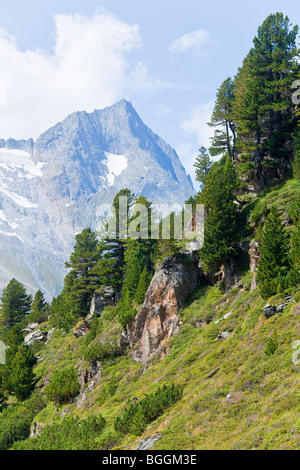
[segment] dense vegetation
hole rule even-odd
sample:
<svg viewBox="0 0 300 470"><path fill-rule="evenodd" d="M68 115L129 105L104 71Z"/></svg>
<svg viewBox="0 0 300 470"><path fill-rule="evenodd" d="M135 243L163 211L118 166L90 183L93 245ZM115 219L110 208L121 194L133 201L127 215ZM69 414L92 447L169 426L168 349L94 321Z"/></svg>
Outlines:
<svg viewBox="0 0 300 470"><path fill-rule="evenodd" d="M156 445L165 448L294 448L300 445L298 371L291 361L291 344L297 337L296 325L299 312L300 258L300 130L299 107L292 102L292 82L300 76L297 43L298 27L293 27L283 14L277 13L268 17L259 29L252 48L234 78L227 78L219 88L211 121L215 131L210 150L201 148L195 163L196 176L201 186L201 192L187 202L205 205L205 244L198 254L208 282L199 288L181 315L182 325L178 334L167 342L164 360L155 359L149 368L133 363L129 352L120 346L121 331L126 332L143 302L155 269L166 256L181 253L185 240L176 240L175 227L176 214L170 214L171 238L165 240L162 221L157 221L158 238L144 238L141 221L147 217L146 232L150 235L151 202L124 189L116 195L113 204L114 213L105 223L106 233L101 239L89 227L76 236L73 252L65 266L69 269L62 292L48 305L41 290L32 298L18 281L13 279L3 291L0 310L0 338L8 346L5 365L0 365L0 449L77 449L132 448L148 430L164 429L164 440ZM85 336L76 339L72 331L85 322L94 293L108 286L113 287L119 305L105 308L100 318L93 319ZM38 323L42 332L52 330L53 337L38 346L24 344L24 328L30 323ZM254 240L258 242L259 259L256 276L259 288L251 290L252 277L245 247ZM230 292L225 292L223 283L216 283L217 275L227 264L231 266L239 280ZM92 387L79 382L78 370L87 372L101 364L101 381ZM287 303L282 314L268 320L263 317L262 308L266 301L276 305ZM126 219L122 220L119 201L122 196L127 198ZM28 439L33 423L41 423L40 434ZM225 331L229 339L223 342L218 336ZM221 156L214 164L210 156ZM154 385L163 379L162 387Z"/></svg>

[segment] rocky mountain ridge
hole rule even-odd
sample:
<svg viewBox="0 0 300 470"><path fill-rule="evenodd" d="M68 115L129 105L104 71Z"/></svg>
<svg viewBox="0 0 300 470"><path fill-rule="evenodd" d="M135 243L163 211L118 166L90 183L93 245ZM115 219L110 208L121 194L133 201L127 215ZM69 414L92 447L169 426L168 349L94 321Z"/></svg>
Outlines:
<svg viewBox="0 0 300 470"><path fill-rule="evenodd" d="M65 275L64 264L71 252L75 234L89 226L96 231L101 220L101 204L110 204L118 190L127 187L138 196L142 194L155 203L182 203L194 192L191 180L187 175L175 151L145 125L130 103L123 100L114 106L88 114L84 111L75 113L45 132L36 140L0 140L0 290L13 277L24 283L30 292L40 287L49 298L58 293Z"/></svg>

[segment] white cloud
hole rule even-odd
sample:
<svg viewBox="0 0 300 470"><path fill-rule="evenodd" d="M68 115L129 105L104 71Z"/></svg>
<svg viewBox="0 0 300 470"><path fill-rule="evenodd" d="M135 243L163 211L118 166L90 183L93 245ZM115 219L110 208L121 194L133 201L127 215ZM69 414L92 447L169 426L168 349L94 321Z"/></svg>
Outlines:
<svg viewBox="0 0 300 470"><path fill-rule="evenodd" d="M182 117L179 127L186 136L187 139L180 142L176 147L177 152L182 161L187 171L191 176L195 183L193 164L198 153L198 149L202 146L206 147L210 147L210 137L212 137L214 132L213 128L207 125L211 118L214 105L214 102L207 102L209 103L195 105L186 115Z"/></svg>
<svg viewBox="0 0 300 470"><path fill-rule="evenodd" d="M209 31L201 29L190 33L185 34L178 38L173 41L170 45L168 49L173 53L179 53L190 52L195 55L199 56L207 54L209 47L210 47L219 43L211 37Z"/></svg>
<svg viewBox="0 0 300 470"><path fill-rule="evenodd" d="M214 105L214 102L208 102L208 103L200 105L199 104L195 105L191 111L187 115L182 117L180 124L180 129L184 131L188 135L193 135L196 139L199 146L210 147L210 139L214 132L213 128L207 124L211 119L212 114Z"/></svg>
<svg viewBox="0 0 300 470"><path fill-rule="evenodd" d="M0 29L0 78L1 90L5 89L5 99L1 98L0 109L0 138L35 138L46 129L73 112L81 110L91 111L111 105L128 93L141 89L153 90L165 85L157 78L149 75L146 66L140 63L131 65L129 59L129 53L142 46L142 39L137 25L130 25L102 9L90 18L81 14L64 14L55 16L55 42L53 52L49 54L42 50L34 50L20 51L15 38L7 33L4 29Z"/></svg>

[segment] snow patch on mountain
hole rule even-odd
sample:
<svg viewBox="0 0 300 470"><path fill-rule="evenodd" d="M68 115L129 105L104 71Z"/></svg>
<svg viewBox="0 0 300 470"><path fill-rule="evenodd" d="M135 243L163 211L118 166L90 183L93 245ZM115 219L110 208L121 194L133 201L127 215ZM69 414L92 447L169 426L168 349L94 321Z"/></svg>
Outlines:
<svg viewBox="0 0 300 470"><path fill-rule="evenodd" d="M10 172L14 172L18 178L23 178L30 179L43 176L42 167L47 164L40 162L36 163L29 153L21 150L13 149L0 148L0 169Z"/></svg>
<svg viewBox="0 0 300 470"><path fill-rule="evenodd" d="M3 187L0 187L0 193L12 200L15 204L24 208L36 208L39 206L38 205L30 201L24 197L16 194L8 190L7 186L3 184Z"/></svg>
<svg viewBox="0 0 300 470"><path fill-rule="evenodd" d="M116 177L120 176L123 171L127 169L128 163L128 162L127 158L123 155L118 155L107 152L105 152L106 159L106 163L108 170L107 178L109 186L113 185Z"/></svg>

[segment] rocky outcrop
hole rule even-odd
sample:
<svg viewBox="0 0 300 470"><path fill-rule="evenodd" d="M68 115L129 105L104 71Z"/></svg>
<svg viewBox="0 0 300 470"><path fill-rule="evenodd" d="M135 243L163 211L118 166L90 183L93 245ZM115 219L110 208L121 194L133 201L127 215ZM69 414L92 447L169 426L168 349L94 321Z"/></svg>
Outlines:
<svg viewBox="0 0 300 470"><path fill-rule="evenodd" d="M151 450L156 441L160 440L162 438L162 434L159 434L155 436L150 436L141 441L136 450Z"/></svg>
<svg viewBox="0 0 300 470"><path fill-rule="evenodd" d="M197 256L190 258L178 255L179 256L170 256L164 260L154 276L145 297L145 301L132 324L128 330L128 338L130 346L133 350L132 354L135 361L145 363L153 358L162 347L166 339L167 339L175 333L178 326L178 316L179 310L183 308L187 297L196 289L201 273L198 266L198 260Z"/></svg>
<svg viewBox="0 0 300 470"><path fill-rule="evenodd" d="M86 335L89 332L90 328L90 322L82 321L80 321L73 329L74 336L77 338L79 338Z"/></svg>
<svg viewBox="0 0 300 470"><path fill-rule="evenodd" d="M102 312L106 306L112 306L116 305L116 295L114 291L113 287L109 286L102 289L101 292L95 292L91 302L90 312L88 316L86 317L86 321L90 321L95 317L100 317Z"/></svg>
<svg viewBox="0 0 300 470"><path fill-rule="evenodd" d="M85 385L90 383L95 376L99 373L99 378L100 376L100 372L102 368L101 364L98 362L94 363L92 363L89 368L89 369L80 370L78 371L78 375L79 379L78 379L80 386L81 390L84 389Z"/></svg>
<svg viewBox="0 0 300 470"><path fill-rule="evenodd" d="M268 319L274 316L279 313L282 313L287 306L294 300L291 296L289 296L285 298L285 303L278 306L277 307L268 303L262 310L263 310L265 318Z"/></svg>
<svg viewBox="0 0 300 470"><path fill-rule="evenodd" d="M45 427L45 425L41 423L37 422L34 421L31 427L30 432L30 438L37 438L41 433Z"/></svg>
<svg viewBox="0 0 300 470"><path fill-rule="evenodd" d="M221 268L219 272L215 274L214 279L213 278L214 283L220 283L224 286L224 290L226 294L227 293L234 287L235 287L240 280L242 276L238 273L236 271L233 260L232 260L228 263L224 263Z"/></svg>
<svg viewBox="0 0 300 470"><path fill-rule="evenodd" d="M40 326L37 324L29 324L23 331L27 332L29 331L30 333L24 337L24 344L28 346L29 346L36 342L46 342L47 340L47 334L49 333L41 331L38 327Z"/></svg>
<svg viewBox="0 0 300 470"><path fill-rule="evenodd" d="M250 243L249 248L250 266L250 270L253 277L252 276L251 289L250 287L251 293L258 285L256 277L256 272L259 260L260 260L259 246L257 241L254 240Z"/></svg>
<svg viewBox="0 0 300 470"><path fill-rule="evenodd" d="M101 363L97 362L96 363L92 363L89 369L78 372L81 391L80 393L74 400L78 409L85 404L88 394L89 393L94 390L96 386L100 383L101 379L101 375L102 367Z"/></svg>

